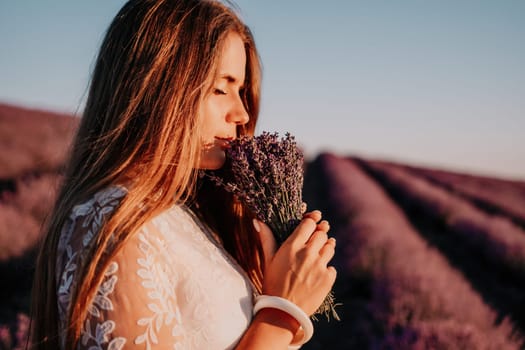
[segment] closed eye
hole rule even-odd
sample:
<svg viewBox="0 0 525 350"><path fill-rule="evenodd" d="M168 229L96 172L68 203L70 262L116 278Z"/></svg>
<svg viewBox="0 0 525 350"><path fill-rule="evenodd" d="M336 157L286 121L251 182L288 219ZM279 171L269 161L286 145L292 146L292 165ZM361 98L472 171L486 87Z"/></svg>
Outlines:
<svg viewBox="0 0 525 350"><path fill-rule="evenodd" d="M216 88L214 88L214 94L219 95L226 95L226 92L223 90Z"/></svg>

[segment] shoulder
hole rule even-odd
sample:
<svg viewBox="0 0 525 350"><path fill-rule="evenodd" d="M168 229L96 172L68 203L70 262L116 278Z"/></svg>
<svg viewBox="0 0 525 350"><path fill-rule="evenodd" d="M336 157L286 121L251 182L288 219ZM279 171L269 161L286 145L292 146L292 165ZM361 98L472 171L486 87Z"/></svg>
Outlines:
<svg viewBox="0 0 525 350"><path fill-rule="evenodd" d="M63 251L70 242L82 235L82 246L86 247L99 229L105 220L113 213L127 193L127 189L121 186L116 185L107 187L97 192L89 198L74 206L71 210L61 230L58 246L58 251Z"/></svg>
<svg viewBox="0 0 525 350"><path fill-rule="evenodd" d="M207 242L210 238L214 241L220 242L219 238L197 214L185 204L174 204L158 215L154 217L141 228L150 235L161 237L167 241L176 241L178 246L184 246L188 244L202 243L203 240Z"/></svg>
<svg viewBox="0 0 525 350"><path fill-rule="evenodd" d="M74 220L80 217L89 217L93 212L97 211L101 214L106 214L114 210L127 193L127 189L121 186L114 185L114 186L107 187L95 193L91 198L73 207L70 214L70 219Z"/></svg>
<svg viewBox="0 0 525 350"><path fill-rule="evenodd" d="M110 186L97 192L89 198L74 206L70 211L60 231L57 249L57 262L56 277L58 281L78 265L81 255L85 252L87 247L99 231L104 222L115 210L128 191L122 186Z"/></svg>

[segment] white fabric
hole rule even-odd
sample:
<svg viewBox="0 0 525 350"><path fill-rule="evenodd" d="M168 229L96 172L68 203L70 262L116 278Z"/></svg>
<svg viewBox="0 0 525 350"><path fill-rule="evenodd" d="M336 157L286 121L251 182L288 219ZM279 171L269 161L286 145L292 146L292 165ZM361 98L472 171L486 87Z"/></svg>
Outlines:
<svg viewBox="0 0 525 350"><path fill-rule="evenodd" d="M186 207L175 205L141 227L138 233L131 238L112 260L90 308L87 319L83 321L80 349L217 349L233 349L251 321L254 289L245 273L227 253L209 230ZM90 200L75 207L61 233L59 248L57 279L58 307L61 321L60 325L61 331L65 331L65 317L70 306L71 287L76 281L76 269L81 259L87 259L82 254L85 248L96 236L103 220L114 210L125 193L124 188L111 187L98 193Z"/></svg>

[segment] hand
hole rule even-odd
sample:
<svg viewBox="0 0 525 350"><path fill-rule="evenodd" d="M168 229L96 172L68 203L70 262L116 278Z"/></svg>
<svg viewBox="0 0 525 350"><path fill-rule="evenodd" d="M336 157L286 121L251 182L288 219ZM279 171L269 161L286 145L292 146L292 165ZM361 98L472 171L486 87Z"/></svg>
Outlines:
<svg viewBox="0 0 525 350"><path fill-rule="evenodd" d="M329 225L327 221L321 221L321 214L318 210L304 214L303 219L294 231L276 252L272 254L276 247L275 240L269 228L259 222L260 226L259 232L265 253L268 252L265 264L266 269L263 284L263 294L280 296L293 302L304 310L308 315L312 315L319 307L335 282L336 274L335 268L326 264L334 257L335 249L335 239L328 237Z"/></svg>
<svg viewBox="0 0 525 350"><path fill-rule="evenodd" d="M253 224L256 231L258 232L264 253L264 259L265 257L264 266L264 272L275 254L277 250L277 243L273 234L271 230L268 225L263 222L253 219ZM306 217L307 204L304 201L301 206L301 213L303 214L303 218ZM307 214L312 216L312 213Z"/></svg>

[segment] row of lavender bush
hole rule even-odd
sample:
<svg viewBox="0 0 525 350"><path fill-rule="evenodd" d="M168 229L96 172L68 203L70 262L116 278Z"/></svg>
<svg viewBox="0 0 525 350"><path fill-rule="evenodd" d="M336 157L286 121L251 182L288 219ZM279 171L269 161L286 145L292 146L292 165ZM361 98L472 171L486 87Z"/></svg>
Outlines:
<svg viewBox="0 0 525 350"><path fill-rule="evenodd" d="M0 233L0 262L10 258L20 256L33 247L39 238L41 227L46 217L50 211L56 195L56 189L60 181L60 176L55 173L43 173L41 174L33 174L12 180L15 185L15 191L5 191L0 194Z"/></svg>
<svg viewBox="0 0 525 350"><path fill-rule="evenodd" d="M24 313L18 313L13 321L8 324L0 324L0 350L19 350L26 349L27 345L27 338L30 322L29 317Z"/></svg>
<svg viewBox="0 0 525 350"><path fill-rule="evenodd" d="M353 161L327 154L318 157L307 169L305 198L312 204L321 207L331 224L331 231L337 238L338 246L335 260L339 273L335 288L336 298L344 303L339 311L343 322L321 327L316 342L309 348L350 349L518 349L521 341L513 332L511 323L506 319L496 324L497 313L484 303L480 296L459 271L453 268L439 251L429 246L414 229L401 210L388 196L379 185L356 165Z"/></svg>
<svg viewBox="0 0 525 350"><path fill-rule="evenodd" d="M475 205L492 213L502 215L508 217L523 228L525 228L525 182L496 179L458 174L438 170L413 167L406 167L414 174L425 178L430 181L458 194L475 204Z"/></svg>
<svg viewBox="0 0 525 350"><path fill-rule="evenodd" d="M510 315L521 330L525 330L525 263L525 232L508 218L500 215L492 215L481 210L464 198L433 184L403 168L395 165L381 162L360 160L359 163L373 175L384 187L388 189L398 202L402 206L415 217L415 221L431 223L439 232L429 239L449 253L449 257L469 275L472 281L483 294L484 298L497 307L502 315Z"/></svg>
<svg viewBox="0 0 525 350"><path fill-rule="evenodd" d="M24 108L0 103L0 279L1 283L0 292L0 350L25 348L27 336L30 292L32 281L37 242L40 238L41 226L53 203L57 185L60 180L58 173L64 162L69 143L75 132L79 119L66 115Z"/></svg>
<svg viewBox="0 0 525 350"><path fill-rule="evenodd" d="M10 190L0 193L0 273L2 284L0 291L0 350L25 348L27 337L27 331L30 297L37 243L40 238L42 224L50 211L56 195L56 189L61 177L55 173L33 174L35 173L19 177L13 180L14 191Z"/></svg>
<svg viewBox="0 0 525 350"><path fill-rule="evenodd" d="M64 164L64 160L71 141L80 119L71 116L44 111L28 109L0 103L0 179L20 178L24 174L36 171L53 171Z"/></svg>

